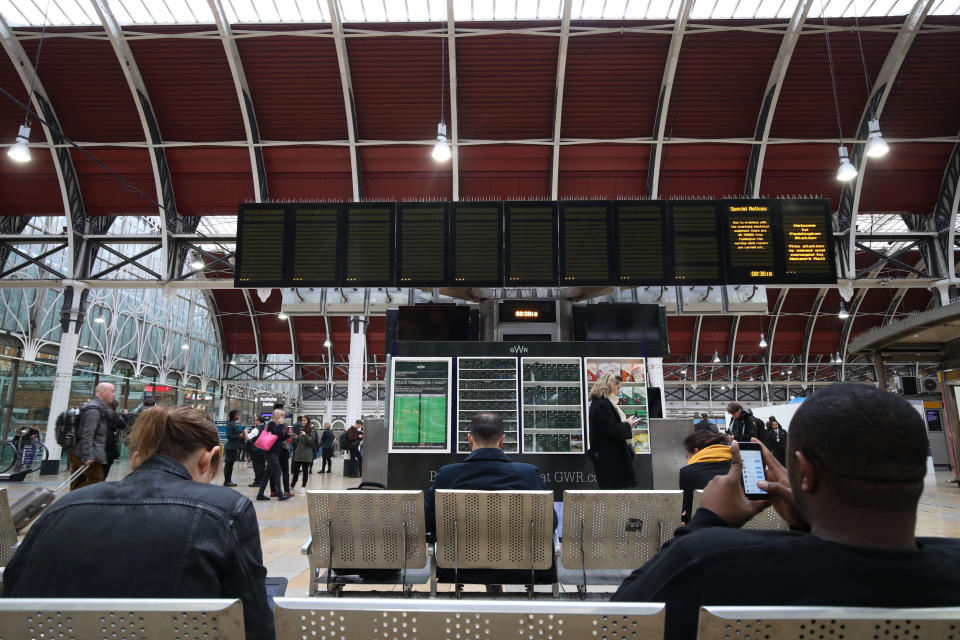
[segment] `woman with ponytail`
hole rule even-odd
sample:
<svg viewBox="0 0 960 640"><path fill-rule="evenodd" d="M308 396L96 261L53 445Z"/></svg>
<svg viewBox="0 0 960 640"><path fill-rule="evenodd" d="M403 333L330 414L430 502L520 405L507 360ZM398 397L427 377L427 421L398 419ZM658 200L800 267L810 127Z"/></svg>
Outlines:
<svg viewBox="0 0 960 640"><path fill-rule="evenodd" d="M75 491L58 500L35 522L4 571L3 598L238 598L242 601L247 639L274 639L273 617L267 602L258 523L251 501L234 490L210 483L218 476L221 458L218 431L209 415L191 407L153 408L141 412L129 437L131 473L118 482L101 482Z"/></svg>

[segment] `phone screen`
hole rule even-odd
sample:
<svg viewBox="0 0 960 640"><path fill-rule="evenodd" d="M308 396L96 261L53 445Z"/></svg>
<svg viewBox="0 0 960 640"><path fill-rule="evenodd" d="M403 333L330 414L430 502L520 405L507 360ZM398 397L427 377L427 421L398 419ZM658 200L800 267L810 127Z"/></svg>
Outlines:
<svg viewBox="0 0 960 640"><path fill-rule="evenodd" d="M743 463L742 468L742 477L745 492L748 496L752 494L766 495L766 492L757 486L757 482L761 480L765 480L764 468L761 451L759 449L745 449L741 447L740 451Z"/></svg>

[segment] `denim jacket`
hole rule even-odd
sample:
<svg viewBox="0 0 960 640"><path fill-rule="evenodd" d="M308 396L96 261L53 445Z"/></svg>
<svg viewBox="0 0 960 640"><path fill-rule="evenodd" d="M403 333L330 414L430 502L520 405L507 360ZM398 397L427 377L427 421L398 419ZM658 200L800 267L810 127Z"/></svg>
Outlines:
<svg viewBox="0 0 960 640"><path fill-rule="evenodd" d="M123 598L238 598L242 601L247 639L270 640L275 638L273 616L267 602L258 523L251 500L231 489L194 481L184 466L170 457L153 456L119 482L103 482L76 490L57 500L34 524L4 571L3 597Z"/></svg>

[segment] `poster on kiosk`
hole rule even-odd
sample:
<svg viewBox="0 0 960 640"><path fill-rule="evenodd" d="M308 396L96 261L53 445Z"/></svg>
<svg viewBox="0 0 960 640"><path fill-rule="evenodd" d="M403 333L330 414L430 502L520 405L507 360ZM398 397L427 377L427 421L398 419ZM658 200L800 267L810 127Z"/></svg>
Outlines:
<svg viewBox="0 0 960 640"><path fill-rule="evenodd" d="M389 453L450 453L451 445L449 438L450 431L452 378L451 373L452 357L394 357L391 361L390 377L391 381L389 435Z"/></svg>

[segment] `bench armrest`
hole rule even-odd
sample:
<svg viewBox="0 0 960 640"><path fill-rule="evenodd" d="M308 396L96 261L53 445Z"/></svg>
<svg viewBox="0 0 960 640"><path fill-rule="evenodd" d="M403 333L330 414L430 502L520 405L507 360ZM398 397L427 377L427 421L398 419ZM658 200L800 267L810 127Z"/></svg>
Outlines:
<svg viewBox="0 0 960 640"><path fill-rule="evenodd" d="M304 543L301 548L301 555L310 555L311 553L312 539L312 535L307 537Z"/></svg>

